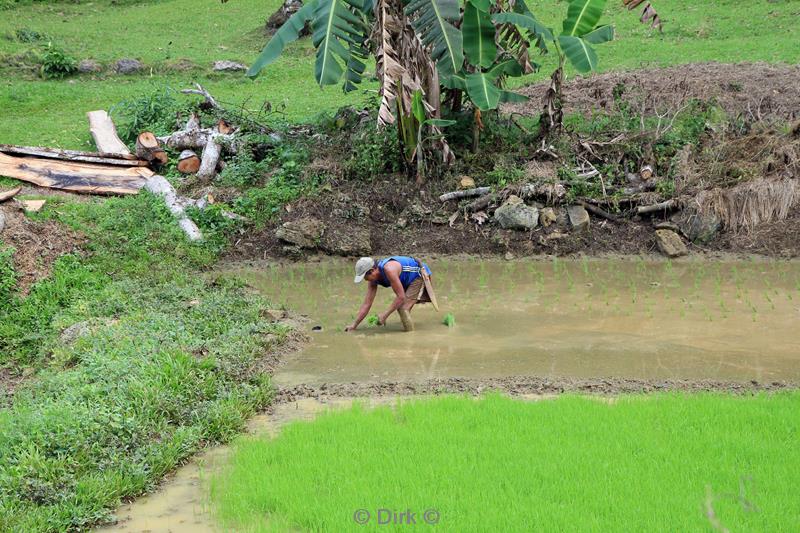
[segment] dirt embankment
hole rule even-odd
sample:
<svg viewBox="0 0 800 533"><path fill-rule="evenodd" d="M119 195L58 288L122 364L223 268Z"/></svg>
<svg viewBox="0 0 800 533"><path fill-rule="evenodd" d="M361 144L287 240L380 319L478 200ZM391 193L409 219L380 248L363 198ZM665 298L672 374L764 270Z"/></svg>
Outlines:
<svg viewBox="0 0 800 533"><path fill-rule="evenodd" d="M579 379L561 378L545 378L530 376L514 376L505 378L476 379L454 378L429 380L422 382L396 382L390 381L366 383L335 383L316 386L304 385L281 389L277 392L275 403L291 402L301 398L375 397L446 394L454 393L475 395L493 391L514 395L547 395L567 393L602 395L631 394L648 394L668 392L709 392L713 391L737 394L747 394L757 392L771 392L797 389L800 384L788 382L746 382L671 380L644 380L613 378Z"/></svg>
<svg viewBox="0 0 800 533"><path fill-rule="evenodd" d="M615 105L614 90L618 87L623 89L622 100L639 107L644 104L644 111L651 112L681 104L690 98L713 101L732 116L742 116L756 120L777 120L790 121L800 118L800 65L786 66L762 63L741 64L699 63L659 69L645 69L623 72L613 72L585 77L578 77L566 84L564 92L565 113L588 113L599 110L611 111ZM518 91L530 98L527 102L505 106L504 111L530 116L538 116L547 85L538 83Z"/></svg>
<svg viewBox="0 0 800 533"><path fill-rule="evenodd" d="M567 113L619 112L624 101L637 112L664 114L665 120L694 99L715 103L724 109L729 122L747 124L741 131L716 131L712 125L701 137L700 145L677 155L676 198L681 206L701 207L716 216L713 238L695 239L682 230L689 252L717 251L787 257L800 257L800 132L785 132L785 124L800 117L800 66L696 64L668 68L604 74L570 81L565 89ZM525 231L501 229L492 216L502 199L479 216L459 213L457 202L440 203L438 195L457 188L458 179L431 180L418 191L404 175L388 175L365 182L334 178L330 191L294 202L282 213L278 223L237 239L228 254L235 260L325 253L335 255L385 254L402 252L534 255L609 254L658 253L654 225L670 223L670 212L612 221L592 214L589 228L575 232L566 214L567 198L548 205L554 208L557 219L552 225ZM301 226L310 218L323 228L321 246L289 246L275 235L277 227L289 221ZM533 159L515 162L529 181L556 178L559 160ZM521 89L532 98L529 102L505 107L505 111L537 117L544 88L542 84ZM645 204L668 200L670 192L649 191ZM339 162L330 153L311 164L335 168ZM597 152L608 151L609 142L601 142L592 149ZM631 207L606 205L609 211ZM481 186L480 169L472 175ZM782 191L773 186L773 180L781 181ZM628 157L614 153L610 158ZM635 134L630 142L639 142Z"/></svg>
<svg viewBox="0 0 800 533"><path fill-rule="evenodd" d="M21 294L25 295L34 283L49 276L54 262L62 255L72 253L81 253L85 238L77 232L66 226L52 220L42 221L33 220L24 214L15 200L9 200L0 205L0 211L5 221L4 227L0 233L0 241L7 247L14 248L13 261L17 277L17 286ZM60 196L81 197L58 191L50 191L25 186L18 197L33 194L46 199Z"/></svg>

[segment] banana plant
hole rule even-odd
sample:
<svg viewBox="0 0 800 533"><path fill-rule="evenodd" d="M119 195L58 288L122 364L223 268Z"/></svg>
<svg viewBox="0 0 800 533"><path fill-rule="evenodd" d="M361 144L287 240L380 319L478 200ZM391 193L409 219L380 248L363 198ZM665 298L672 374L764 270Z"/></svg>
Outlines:
<svg viewBox="0 0 800 533"><path fill-rule="evenodd" d="M297 39L306 23L311 22L316 56L314 72L316 80L321 86L342 83L345 91L354 90L362 80L366 60L371 53L376 58L376 74L380 82L381 102L378 115L378 125L397 125L401 138L404 118L409 117L413 97L420 91L428 127L437 134L436 121L441 120L442 90L467 96L476 110L476 123L480 124L480 112L495 109L503 102L518 101L525 98L502 87L505 78L531 73L535 68L528 51L536 48L545 53L551 46L557 51L560 61L549 92L557 95L558 102L550 98L545 106L559 111L564 60L568 59L578 72L587 72L597 68L598 58L593 46L614 39L612 26L598 25L607 0L570 0L560 34L539 22L523 0L308 0L272 37L247 73L253 77L277 59L287 44ZM443 139L440 144L444 162L453 161L446 143ZM622 0L628 8L639 6L639 0ZM550 123L560 123L560 115L550 113Z"/></svg>

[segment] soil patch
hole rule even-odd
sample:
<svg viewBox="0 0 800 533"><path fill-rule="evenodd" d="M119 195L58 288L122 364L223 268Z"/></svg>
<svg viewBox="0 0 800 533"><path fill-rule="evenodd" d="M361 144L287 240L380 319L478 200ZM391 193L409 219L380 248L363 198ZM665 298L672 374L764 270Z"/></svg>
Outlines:
<svg viewBox="0 0 800 533"><path fill-rule="evenodd" d="M564 86L565 113L589 113L596 109L610 110L615 106L614 89L619 86L623 91L621 100L638 107L644 104L645 111L651 112L679 104L689 98L713 100L729 114L735 116L741 115L753 120L792 120L800 117L800 92L791 88L800 86L800 66L773 65L764 63L743 64L698 63L659 69L643 69L626 72L612 72L574 79ZM537 84L522 88L519 92L531 98L527 102L505 106L504 111L537 117L542 108L541 103L548 84Z"/></svg>
<svg viewBox="0 0 800 533"><path fill-rule="evenodd" d="M721 392L739 394L797 389L800 385L792 382L778 382L760 383L756 381L746 382L671 380L656 381L628 379L555 379L521 376L503 378L485 379L466 379L460 378L434 379L423 382L404 382L386 381L367 383L324 384L319 386L301 385L278 390L274 403L283 403L295 401L301 398L322 399L332 397L374 397L448 394L456 393L477 395L492 391L502 392L511 395L547 395L567 393L577 393L599 395L632 394L674 392Z"/></svg>
<svg viewBox="0 0 800 533"><path fill-rule="evenodd" d="M81 234L55 221L34 221L27 217L12 200L0 205L0 211L5 217L5 228L0 235L0 239L5 245L14 248L13 261L18 277L18 288L22 294L26 294L32 284L48 276L56 259L62 255L70 253L80 253L85 239Z"/></svg>

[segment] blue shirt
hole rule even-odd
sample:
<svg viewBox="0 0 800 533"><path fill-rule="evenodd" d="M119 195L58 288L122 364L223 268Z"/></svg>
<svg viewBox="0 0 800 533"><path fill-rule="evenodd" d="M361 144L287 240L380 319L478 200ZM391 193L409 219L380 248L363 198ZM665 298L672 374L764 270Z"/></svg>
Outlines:
<svg viewBox="0 0 800 533"><path fill-rule="evenodd" d="M391 285L384 270L387 263L393 261L399 262L402 268L399 278L404 289L407 289L416 279L420 277L420 269L417 261L410 257L406 256L392 256L378 261L378 266L381 276L377 283L384 287L390 287ZM429 276L431 271L427 264L423 263L422 264Z"/></svg>

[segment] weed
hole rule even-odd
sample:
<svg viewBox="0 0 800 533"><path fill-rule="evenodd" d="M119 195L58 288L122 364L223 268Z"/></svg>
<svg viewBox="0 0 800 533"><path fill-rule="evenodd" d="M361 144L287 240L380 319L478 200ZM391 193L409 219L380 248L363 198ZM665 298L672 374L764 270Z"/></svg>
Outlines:
<svg viewBox="0 0 800 533"><path fill-rule="evenodd" d="M48 79L61 79L77 72L77 60L59 47L50 42L41 54L39 58L40 64L40 72L42 77Z"/></svg>
<svg viewBox="0 0 800 533"><path fill-rule="evenodd" d="M351 141L352 150L351 155L344 165L344 171L347 178L369 181L388 172L396 172L400 170L399 143L396 133L392 128L375 129L373 124L370 124L359 132Z"/></svg>
<svg viewBox="0 0 800 533"><path fill-rule="evenodd" d="M17 30L16 30L14 34L17 41L24 43L34 43L48 40L48 36L46 34L33 30L26 28L22 28Z"/></svg>
<svg viewBox="0 0 800 533"><path fill-rule="evenodd" d="M13 257L13 250L9 248L4 248L0 250L0 315L2 315L3 311L9 307L13 301L17 278L12 259Z"/></svg>
<svg viewBox="0 0 800 533"><path fill-rule="evenodd" d="M181 103L177 100L175 91L169 87L164 87L160 89L150 91L142 96L123 101L111 107L110 112L115 118L121 139L129 144L133 144L139 134L143 131L150 131L158 135L166 135L172 133L176 128L176 118L182 111L188 111L188 104Z"/></svg>
<svg viewBox="0 0 800 533"><path fill-rule="evenodd" d="M455 325L455 318L453 313L448 313L444 316L443 323L443 324L449 327L454 327Z"/></svg>

